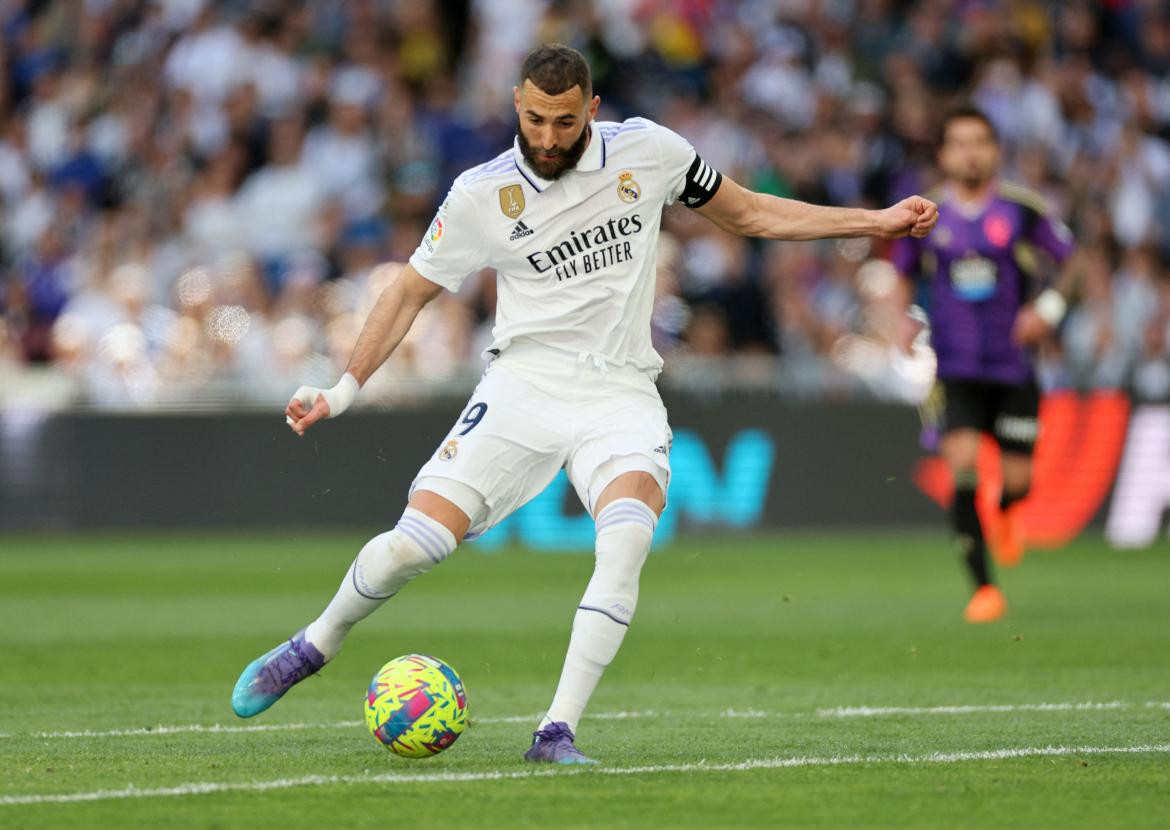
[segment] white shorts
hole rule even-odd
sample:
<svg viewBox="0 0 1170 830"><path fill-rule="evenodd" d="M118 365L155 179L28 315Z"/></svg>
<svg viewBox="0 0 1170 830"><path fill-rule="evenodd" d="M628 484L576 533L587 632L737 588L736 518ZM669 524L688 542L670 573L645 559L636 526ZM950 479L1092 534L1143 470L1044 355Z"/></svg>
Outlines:
<svg viewBox="0 0 1170 830"><path fill-rule="evenodd" d="M572 354L535 346L514 345L491 363L457 422L415 478L411 488L435 491L460 507L471 519L468 539L483 533L541 493L563 467L583 504L592 515L594 503L606 486L623 473L640 471L652 474L666 494L670 476L669 453L672 438L665 409L653 380L643 372L627 368L599 367Z"/></svg>

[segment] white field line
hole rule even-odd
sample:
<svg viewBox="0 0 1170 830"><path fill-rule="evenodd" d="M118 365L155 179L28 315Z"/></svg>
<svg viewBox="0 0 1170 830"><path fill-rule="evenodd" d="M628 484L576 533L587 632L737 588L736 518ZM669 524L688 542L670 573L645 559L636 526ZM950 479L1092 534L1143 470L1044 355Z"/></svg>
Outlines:
<svg viewBox="0 0 1170 830"><path fill-rule="evenodd" d="M740 762L716 764L696 763L626 767L567 768L559 767L532 770L403 774L395 773L362 776L318 775L249 782L193 782L170 787L143 789L131 786L120 790L101 790L85 792L0 796L0 806L9 806L187 796L227 792L258 792L314 786L345 785L452 783L540 778L577 775L639 775L673 773L712 773L827 766L885 764L943 764L1038 757L1071 756L1113 754L1170 754L1170 743L1120 746L1057 746L1006 748L983 751L936 752L923 755L881 755L803 756L750 759Z"/></svg>
<svg viewBox="0 0 1170 830"><path fill-rule="evenodd" d="M194 734L241 733L349 728L365 725L361 720L326 722L299 722L280 724L191 724L165 725L107 730L77 730L29 733L0 733L0 740L20 737L50 739L65 738L120 737L143 737L182 734ZM472 717L472 724L537 723L541 716L538 712L526 715L495 717ZM621 720L659 716L669 713L652 710L639 711L620 711L584 716L588 718L604 720Z"/></svg>
<svg viewBox="0 0 1170 830"><path fill-rule="evenodd" d="M1128 710L1143 708L1170 709L1170 701L1148 701L1144 703L1111 701L1107 702L1075 702L933 706L929 707L873 707L867 706L824 708L809 712L771 712L754 709L727 709L710 717L739 719L801 718L805 717L828 718L959 715L987 713L1085 711ZM361 720L326 722L302 722L278 724L185 724L103 730L80 730L25 733L0 733L0 739L33 738L41 739L163 736L179 734L219 734L338 729L362 726ZM656 710L642 710L586 714L585 719L608 721L671 716L678 713ZM472 718L471 725L486 724L536 723L541 716L537 713L526 715ZM688 717L695 718L695 713L688 713Z"/></svg>
<svg viewBox="0 0 1170 830"><path fill-rule="evenodd" d="M952 705L928 707L838 707L816 710L817 717L869 717L907 715L948 715L982 713L1037 712L1060 711L1094 711L1127 709L1136 708L1137 704L1118 701L1104 702L1052 703L986 705ZM1151 707L1163 705L1149 701L1146 706Z"/></svg>
<svg viewBox="0 0 1170 830"><path fill-rule="evenodd" d="M179 734L205 733L209 734L224 733L239 733L346 728L357 725L359 721L345 721L310 723L262 724L241 725L227 724L187 724L106 730L81 730L31 733L23 735L8 732L3 738L23 737L48 739L61 738L163 736Z"/></svg>

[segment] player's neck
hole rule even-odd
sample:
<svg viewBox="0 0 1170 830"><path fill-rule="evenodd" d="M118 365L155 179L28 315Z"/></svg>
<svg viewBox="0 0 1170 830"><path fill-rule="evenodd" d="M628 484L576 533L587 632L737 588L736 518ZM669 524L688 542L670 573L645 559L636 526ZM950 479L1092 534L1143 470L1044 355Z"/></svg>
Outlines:
<svg viewBox="0 0 1170 830"><path fill-rule="evenodd" d="M959 181L951 181L950 186L950 191L953 201L957 203L960 208L970 211L977 211L985 207L992 197L997 187L997 178L992 178L975 186L967 185Z"/></svg>

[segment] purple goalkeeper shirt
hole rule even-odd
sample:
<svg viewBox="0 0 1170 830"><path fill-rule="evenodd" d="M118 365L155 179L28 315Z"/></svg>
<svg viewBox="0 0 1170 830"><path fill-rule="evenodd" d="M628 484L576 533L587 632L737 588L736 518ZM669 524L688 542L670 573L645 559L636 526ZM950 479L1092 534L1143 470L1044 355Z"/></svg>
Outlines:
<svg viewBox="0 0 1170 830"><path fill-rule="evenodd" d="M1031 354L1011 340L1011 331L1020 306L1032 298L1028 278L1043 282L1035 271L1045 265L1035 254L1037 248L1058 265L1070 255L1073 245L1072 233L1062 222L1047 215L1039 196L1013 185L1000 185L986 204L972 208L959 206L948 191L941 194L939 223L925 239L903 238L895 241L890 258L901 274L914 280L928 281L932 346L938 358L937 376L944 379L972 379L1016 384L1033 378Z"/></svg>

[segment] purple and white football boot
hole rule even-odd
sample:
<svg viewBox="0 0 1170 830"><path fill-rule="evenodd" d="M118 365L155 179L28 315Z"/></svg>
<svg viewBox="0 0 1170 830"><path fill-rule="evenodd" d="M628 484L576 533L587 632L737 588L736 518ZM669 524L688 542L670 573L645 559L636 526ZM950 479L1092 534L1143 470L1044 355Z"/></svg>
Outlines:
<svg viewBox="0 0 1170 830"><path fill-rule="evenodd" d="M526 761L553 763L567 765L580 765L597 764L597 761L584 755L574 744L574 734L565 722L554 722L533 733L533 743L524 756Z"/></svg>

